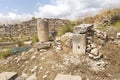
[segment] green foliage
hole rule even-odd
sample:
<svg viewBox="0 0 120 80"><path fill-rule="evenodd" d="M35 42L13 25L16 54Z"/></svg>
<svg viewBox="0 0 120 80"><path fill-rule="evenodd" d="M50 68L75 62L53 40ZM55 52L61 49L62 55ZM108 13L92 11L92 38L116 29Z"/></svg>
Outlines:
<svg viewBox="0 0 120 80"><path fill-rule="evenodd" d="M3 58L7 58L8 56L20 53L24 51L28 51L31 47L30 46L27 46L23 47L19 47L7 49L2 50L0 53L0 59Z"/></svg>
<svg viewBox="0 0 120 80"><path fill-rule="evenodd" d="M118 21L114 24L113 23L113 27L118 28L116 29L120 29L120 20Z"/></svg>
<svg viewBox="0 0 120 80"><path fill-rule="evenodd" d="M13 37L11 36L9 36L9 41L15 41Z"/></svg>
<svg viewBox="0 0 120 80"><path fill-rule="evenodd" d="M96 28L99 29L97 30L103 31L108 29L110 27L108 26L100 26Z"/></svg>
<svg viewBox="0 0 120 80"><path fill-rule="evenodd" d="M32 43L38 42L39 40L37 35L32 38Z"/></svg>
<svg viewBox="0 0 120 80"><path fill-rule="evenodd" d="M24 46L24 42L22 41L18 41L17 43L19 47Z"/></svg>
<svg viewBox="0 0 120 80"><path fill-rule="evenodd" d="M16 54L20 53L24 51L27 51L32 47L28 46L24 46L26 47L21 47L11 48L10 51L11 54Z"/></svg>
<svg viewBox="0 0 120 80"><path fill-rule="evenodd" d="M60 36L61 36L67 32L73 32L74 27L73 26L72 24L66 24L68 25L64 25L64 26L59 28L57 35Z"/></svg>
<svg viewBox="0 0 120 80"><path fill-rule="evenodd" d="M27 38L25 34L23 33L22 32L19 36L19 40L21 41L25 41Z"/></svg>
<svg viewBox="0 0 120 80"><path fill-rule="evenodd" d="M1 38L0 37L0 42L4 42L5 41Z"/></svg>
<svg viewBox="0 0 120 80"><path fill-rule="evenodd" d="M0 60L1 58L5 58L9 56L10 56L10 50L8 49L6 49L1 52L0 53Z"/></svg>

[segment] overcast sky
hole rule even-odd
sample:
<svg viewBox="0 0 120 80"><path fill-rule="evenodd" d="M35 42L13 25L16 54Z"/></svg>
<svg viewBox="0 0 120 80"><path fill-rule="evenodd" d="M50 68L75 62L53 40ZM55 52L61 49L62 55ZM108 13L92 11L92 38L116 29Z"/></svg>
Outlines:
<svg viewBox="0 0 120 80"><path fill-rule="evenodd" d="M6 19L11 20L18 19L22 20L20 19L26 20L24 19L29 19L34 16L34 17L51 18L60 18L75 19L82 16L88 15L92 15L97 13L101 10L105 8L116 7L118 7L120 4L120 0L0 0L0 20L4 20Z"/></svg>

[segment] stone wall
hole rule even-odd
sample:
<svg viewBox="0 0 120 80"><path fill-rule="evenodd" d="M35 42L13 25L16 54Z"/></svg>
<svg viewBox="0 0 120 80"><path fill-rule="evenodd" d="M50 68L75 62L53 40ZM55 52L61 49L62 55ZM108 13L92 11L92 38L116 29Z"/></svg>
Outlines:
<svg viewBox="0 0 120 80"><path fill-rule="evenodd" d="M33 19L33 20L26 21L19 24L17 24L11 25L13 24L7 25L0 25L0 37L10 37L8 36L19 37L21 35L23 35L27 37L32 37L36 35L37 35L37 19ZM67 24L70 22L68 20L54 19L47 19L48 21L48 26L50 30L54 29L57 30L58 28L59 27L63 25Z"/></svg>

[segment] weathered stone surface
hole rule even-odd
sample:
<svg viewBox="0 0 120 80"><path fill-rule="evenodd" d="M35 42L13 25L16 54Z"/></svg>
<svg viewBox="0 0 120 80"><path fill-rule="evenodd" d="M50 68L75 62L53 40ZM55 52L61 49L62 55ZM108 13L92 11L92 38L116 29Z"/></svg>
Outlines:
<svg viewBox="0 0 120 80"><path fill-rule="evenodd" d="M25 80L37 80L36 74L34 73L34 74L30 76Z"/></svg>
<svg viewBox="0 0 120 80"><path fill-rule="evenodd" d="M50 31L49 32L49 40L55 40L55 38L57 34L56 30L54 29Z"/></svg>
<svg viewBox="0 0 120 80"><path fill-rule="evenodd" d="M120 32L118 33L117 34L117 38L120 39Z"/></svg>
<svg viewBox="0 0 120 80"><path fill-rule="evenodd" d="M25 41L24 44L29 45L33 44L32 43L32 41Z"/></svg>
<svg viewBox="0 0 120 80"><path fill-rule="evenodd" d="M17 73L15 72L4 72L0 74L0 80L15 80L13 79L17 78Z"/></svg>
<svg viewBox="0 0 120 80"><path fill-rule="evenodd" d="M37 19L32 20L26 21L25 21L18 24L17 23L15 24L4 25L0 25L0 32L3 32L1 33L0 34L0 36L5 38L6 37L10 36L11 34L13 38L14 37L15 40L18 40L18 36L22 34L24 34L28 39L26 40L28 40L35 36L36 34L37 36ZM51 31L53 29L57 30L59 26L61 26L69 23L69 20L57 19L48 19L48 25L49 23L48 27L49 25L49 31Z"/></svg>
<svg viewBox="0 0 120 80"><path fill-rule="evenodd" d="M23 74L21 75L14 80L26 80L27 76L25 73L21 73Z"/></svg>
<svg viewBox="0 0 120 80"><path fill-rule="evenodd" d="M72 44L73 48L72 46L73 50L74 55L75 54L80 54L78 55L85 54L86 50L86 34L74 34L72 40Z"/></svg>
<svg viewBox="0 0 120 80"><path fill-rule="evenodd" d="M35 44L34 48L38 51L39 51L43 49L49 49L51 47L51 43L50 42L46 42L42 43L39 42Z"/></svg>
<svg viewBox="0 0 120 80"><path fill-rule="evenodd" d="M57 53L58 52L62 50L62 49L61 45L57 45L56 48Z"/></svg>
<svg viewBox="0 0 120 80"><path fill-rule="evenodd" d="M57 74L57 75L54 80L82 80L81 76L77 76L69 75Z"/></svg>
<svg viewBox="0 0 120 80"><path fill-rule="evenodd" d="M39 19L37 20L37 24L38 36L39 42L44 42L48 41L49 37L49 30L48 25L48 21L43 19Z"/></svg>
<svg viewBox="0 0 120 80"><path fill-rule="evenodd" d="M103 57L102 53L100 53L96 56L92 54L89 53L88 55L89 57L90 58L94 60L98 60L102 58L103 58Z"/></svg>
<svg viewBox="0 0 120 80"><path fill-rule="evenodd" d="M84 34L93 27L93 24L82 24L78 26L75 26L74 31L74 33L80 34Z"/></svg>
<svg viewBox="0 0 120 80"><path fill-rule="evenodd" d="M72 41L73 33L67 32L69 33L66 33L62 36L61 37L62 48L63 47L66 47L70 49L72 48ZM63 49L64 49L65 48L63 48Z"/></svg>
<svg viewBox="0 0 120 80"><path fill-rule="evenodd" d="M71 47L72 43L71 45L73 34L74 33L67 32L69 33L65 33L62 37L61 35L61 42L65 43L63 44L69 47Z"/></svg>
<svg viewBox="0 0 120 80"><path fill-rule="evenodd" d="M90 53L96 56L100 53L99 52L97 48L93 48L95 49L92 49Z"/></svg>
<svg viewBox="0 0 120 80"><path fill-rule="evenodd" d="M86 50L89 54L91 50L91 48L88 48Z"/></svg>
<svg viewBox="0 0 120 80"><path fill-rule="evenodd" d="M38 66L34 66L32 70L31 68L31 72L33 73L37 70Z"/></svg>

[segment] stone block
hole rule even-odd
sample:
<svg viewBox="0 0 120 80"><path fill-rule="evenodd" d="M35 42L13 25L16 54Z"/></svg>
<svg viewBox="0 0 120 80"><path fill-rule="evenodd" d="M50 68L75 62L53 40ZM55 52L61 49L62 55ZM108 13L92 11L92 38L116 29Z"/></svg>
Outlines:
<svg viewBox="0 0 120 80"><path fill-rule="evenodd" d="M74 34L72 39L72 43L73 53L76 54L80 54L78 55L85 54L86 50L86 34Z"/></svg>
<svg viewBox="0 0 120 80"><path fill-rule="evenodd" d="M99 52L97 48L93 48L95 49L92 49L90 53L96 56L98 56Z"/></svg>
<svg viewBox="0 0 120 80"><path fill-rule="evenodd" d="M93 24L82 24L78 26L75 26L74 29L74 33L81 34L85 34L87 31L92 29L93 28Z"/></svg>
<svg viewBox="0 0 120 80"><path fill-rule="evenodd" d="M57 75L54 80L82 80L81 76L68 75L58 74Z"/></svg>
<svg viewBox="0 0 120 80"><path fill-rule="evenodd" d="M120 39L120 32L118 33L117 34L117 38Z"/></svg>
<svg viewBox="0 0 120 80"><path fill-rule="evenodd" d="M0 74L0 80L15 80L16 77L17 79L17 73L15 72L4 72Z"/></svg>
<svg viewBox="0 0 120 80"><path fill-rule="evenodd" d="M46 19L39 19L37 20L37 24L38 36L39 42L44 42L48 41L49 37L49 33L48 22Z"/></svg>
<svg viewBox="0 0 120 80"><path fill-rule="evenodd" d="M39 42L35 44L34 49L38 51L40 51L42 49L49 49L51 47L51 43L50 42L46 42L42 43Z"/></svg>

